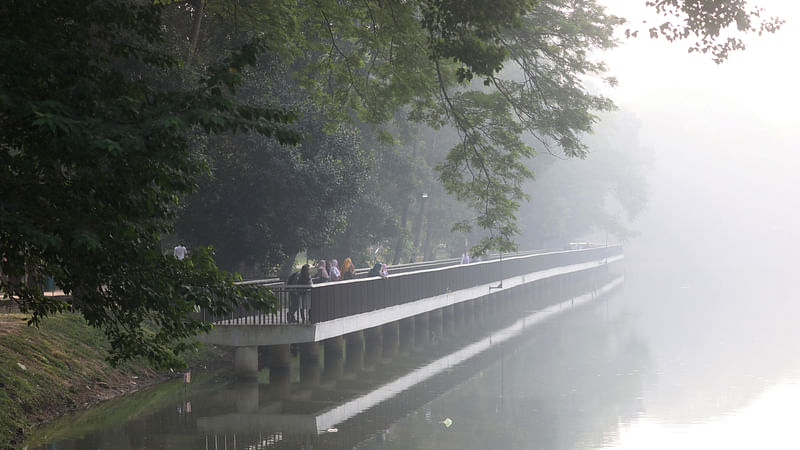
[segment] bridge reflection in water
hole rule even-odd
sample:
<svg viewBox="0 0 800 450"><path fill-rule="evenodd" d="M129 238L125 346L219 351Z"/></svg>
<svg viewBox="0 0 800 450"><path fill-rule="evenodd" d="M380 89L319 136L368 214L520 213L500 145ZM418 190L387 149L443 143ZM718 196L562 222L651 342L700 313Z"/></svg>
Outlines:
<svg viewBox="0 0 800 450"><path fill-rule="evenodd" d="M75 440L58 442L58 449L119 448L187 448L240 449L285 448L345 449L355 447L367 440L378 439L393 423L461 385L498 360L509 346L513 347L539 328L539 324L606 295L621 286L623 278L605 266L571 276L568 284L554 279L497 292L463 305L454 305L452 314L431 314L424 320L414 318L398 325L398 338L392 339L392 333L363 333L368 338L342 340L343 357L332 366L326 363L327 352L316 352L316 361L304 361L302 352L295 356L289 351L287 370L276 374L269 370L269 383L239 381L232 383L191 385L179 404L156 412L144 423L137 419L125 425L126 432L106 430ZM363 345L366 339L379 340L380 345ZM400 328L404 328L409 339L399 339ZM273 355L265 355L264 362L268 366Z"/></svg>

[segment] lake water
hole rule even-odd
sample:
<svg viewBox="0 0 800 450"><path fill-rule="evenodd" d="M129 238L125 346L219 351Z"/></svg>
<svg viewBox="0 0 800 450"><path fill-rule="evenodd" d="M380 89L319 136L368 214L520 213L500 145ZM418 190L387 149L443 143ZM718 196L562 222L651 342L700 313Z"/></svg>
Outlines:
<svg viewBox="0 0 800 450"><path fill-rule="evenodd" d="M800 343L798 289L791 277L768 271L694 272L687 276L664 276L661 271L628 260L623 290L576 305L570 303L542 311L512 311L459 331L456 335L343 379L311 388L293 385L291 394L276 392L267 385L233 383L228 374L196 374L188 386L178 381L65 418L34 434L29 449L260 449L264 448L347 449L705 449L800 448L800 433L795 432L800 410Z"/></svg>

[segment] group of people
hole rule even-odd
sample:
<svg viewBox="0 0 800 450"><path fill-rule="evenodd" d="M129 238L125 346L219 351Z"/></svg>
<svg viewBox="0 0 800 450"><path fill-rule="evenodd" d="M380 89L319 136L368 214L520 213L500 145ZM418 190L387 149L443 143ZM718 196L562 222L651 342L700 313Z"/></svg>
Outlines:
<svg viewBox="0 0 800 450"><path fill-rule="evenodd" d="M356 275L356 270L351 258L346 258L340 268L337 259L328 260L320 260L316 266L317 273L312 278L309 264L303 265L300 271L292 273L286 281L287 286L297 287L289 291L289 307L287 313L287 321L291 323L311 321L311 308L309 295L306 289L296 288L299 286L313 286L314 282L318 283L354 279ZM368 273L368 277L379 276L384 278L388 277L388 269L385 263L376 263Z"/></svg>
<svg viewBox="0 0 800 450"><path fill-rule="evenodd" d="M356 276L356 270L355 266L350 258L346 258L340 268L337 259L325 260L320 260L316 266L317 273L314 279L318 282L328 282L354 279ZM380 276L384 277L388 276L388 270L386 265L381 263L376 263L374 267L369 272L368 276Z"/></svg>

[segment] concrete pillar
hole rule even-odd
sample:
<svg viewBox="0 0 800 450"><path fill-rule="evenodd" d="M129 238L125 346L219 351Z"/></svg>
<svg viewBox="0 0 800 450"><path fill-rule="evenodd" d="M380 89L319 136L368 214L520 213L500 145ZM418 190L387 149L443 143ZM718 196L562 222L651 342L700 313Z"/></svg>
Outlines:
<svg viewBox="0 0 800 450"><path fill-rule="evenodd" d="M277 396L288 396L290 393L291 383L290 370L291 356L289 343L269 346L269 382L270 390Z"/></svg>
<svg viewBox="0 0 800 450"><path fill-rule="evenodd" d="M319 343L315 342L308 342L299 344L300 362L299 360L300 378L300 382L305 385L310 386L317 386L320 382L321 372Z"/></svg>
<svg viewBox="0 0 800 450"><path fill-rule="evenodd" d="M389 359L394 357L397 353L399 349L400 331L399 322L395 321L384 325L381 327L383 331L383 349L382 354L384 359Z"/></svg>
<svg viewBox="0 0 800 450"><path fill-rule="evenodd" d="M363 331L358 331L345 335L345 341L346 345L345 350L345 373L354 373L363 370L364 352L364 335Z"/></svg>
<svg viewBox="0 0 800 450"><path fill-rule="evenodd" d="M375 327L364 330L365 343L364 364L366 367L373 368L381 361L383 350L383 332L381 326Z"/></svg>
<svg viewBox="0 0 800 450"><path fill-rule="evenodd" d="M464 306L463 302L454 304L454 326L455 330L461 330L464 325Z"/></svg>
<svg viewBox="0 0 800 450"><path fill-rule="evenodd" d="M474 320L478 322L480 322L482 316L483 302L483 298L479 298L470 302L472 305Z"/></svg>
<svg viewBox="0 0 800 450"><path fill-rule="evenodd" d="M475 323L474 302L472 301L463 301L464 307L464 321L466 326L470 326Z"/></svg>
<svg viewBox="0 0 800 450"><path fill-rule="evenodd" d="M234 372L239 379L258 379L258 346L249 346L247 347L235 347L234 364Z"/></svg>
<svg viewBox="0 0 800 450"><path fill-rule="evenodd" d="M424 313L414 316L415 326L415 348L419 348L428 344L430 340L429 317L429 313Z"/></svg>
<svg viewBox="0 0 800 450"><path fill-rule="evenodd" d="M338 336L333 338L328 339L323 342L324 350L324 378L327 380L336 380L342 377L344 364L344 340L342 336Z"/></svg>
<svg viewBox="0 0 800 450"><path fill-rule="evenodd" d="M258 367L259 371L269 367L268 362L269 364L269 346L258 346Z"/></svg>
<svg viewBox="0 0 800 450"><path fill-rule="evenodd" d="M402 353L407 353L414 349L415 343L415 321L413 317L409 317L399 321L399 331L400 341L399 348Z"/></svg>
<svg viewBox="0 0 800 450"><path fill-rule="evenodd" d="M240 413L251 413L257 410L259 405L259 385L257 380L249 380L235 383L233 387L233 394L236 406L236 411Z"/></svg>
<svg viewBox="0 0 800 450"><path fill-rule="evenodd" d="M443 336L443 309L440 309L429 312L429 322L430 334L432 342L438 342L442 340Z"/></svg>
<svg viewBox="0 0 800 450"><path fill-rule="evenodd" d="M455 309L453 305L443 308L443 334L446 338L452 336L455 332Z"/></svg>

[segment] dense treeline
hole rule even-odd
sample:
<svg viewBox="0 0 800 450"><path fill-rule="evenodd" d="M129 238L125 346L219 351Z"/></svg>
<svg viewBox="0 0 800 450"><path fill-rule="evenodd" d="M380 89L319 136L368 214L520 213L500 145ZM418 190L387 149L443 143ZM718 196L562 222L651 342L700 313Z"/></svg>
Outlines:
<svg viewBox="0 0 800 450"><path fill-rule="evenodd" d="M468 240L472 253L515 248L515 236L522 232L526 244L541 245L601 228L620 231L624 221L612 220L601 204L611 195L630 216L642 207L641 183L620 186L638 170L624 149L612 143L611 159L596 167L623 167L602 176L563 169L534 154L584 158L590 150L584 138L614 103L583 85L586 78L613 85L614 79L596 55L616 45L615 30L625 28L625 20L609 15L593 0L416 0L314 1L200 0L178 1L114 0L6 0L0 6L0 289L37 323L44 315L75 309L109 336L115 360L142 354L163 365L192 345L183 339L209 328L190 314L198 307L222 313L238 302L269 309L271 300L265 292L235 285L230 270L260 275L292 260L300 250L315 256L353 257L363 265L371 255L393 262L433 256L436 249L459 254ZM698 38L690 50L710 51L718 62L743 46L740 40L719 37L727 28L747 32L775 31L781 24L740 1L662 1L646 3L676 20L648 30L671 40ZM163 251L179 239L190 243L190 258L178 260ZM50 276L71 298L44 297L41 287ZM528 184L535 170L557 174L546 184ZM535 210L519 211L530 197Z"/></svg>

